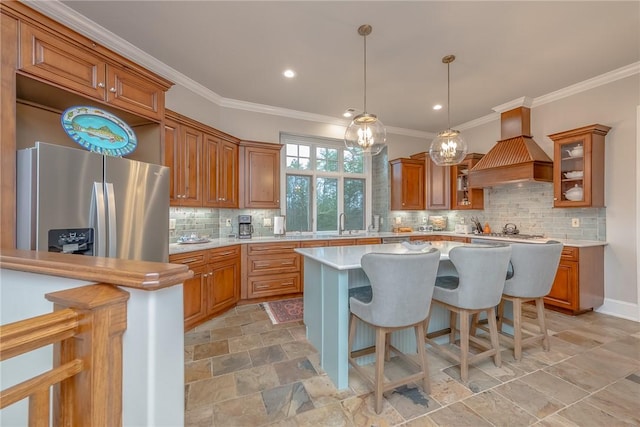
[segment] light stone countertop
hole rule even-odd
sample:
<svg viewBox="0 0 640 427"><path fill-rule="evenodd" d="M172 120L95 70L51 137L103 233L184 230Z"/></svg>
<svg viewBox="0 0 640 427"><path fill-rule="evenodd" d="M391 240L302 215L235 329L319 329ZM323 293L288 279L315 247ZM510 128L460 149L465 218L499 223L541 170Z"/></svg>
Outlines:
<svg viewBox="0 0 640 427"><path fill-rule="evenodd" d="M416 249L411 249L401 243L346 246L337 246L313 248L299 248L295 249L296 252L329 266L339 270L347 270L356 269L361 267L361 259L364 254L374 252L378 253L401 254L406 254L426 252L433 248L437 249L441 252L440 260L448 260L449 249L459 246L465 245L465 243L448 241L435 241L430 244L416 245Z"/></svg>
<svg viewBox="0 0 640 427"><path fill-rule="evenodd" d="M586 240L580 240L548 237L550 238L523 239L495 237L471 234L458 233L445 231L435 231L433 232L411 232L399 233L387 232L371 233L345 234L341 236L334 234L289 234L285 237L267 236L255 236L250 239L242 239L225 237L210 239L209 242L193 244L183 244L173 243L169 245L169 251L170 255L185 253L240 244L259 243L267 243L295 241L322 240L336 240L345 239L368 238L405 237L418 236L424 236L437 235L459 237L478 238L510 242L543 243L549 240L556 240L562 242L565 246L580 247L603 246L608 244L604 241Z"/></svg>

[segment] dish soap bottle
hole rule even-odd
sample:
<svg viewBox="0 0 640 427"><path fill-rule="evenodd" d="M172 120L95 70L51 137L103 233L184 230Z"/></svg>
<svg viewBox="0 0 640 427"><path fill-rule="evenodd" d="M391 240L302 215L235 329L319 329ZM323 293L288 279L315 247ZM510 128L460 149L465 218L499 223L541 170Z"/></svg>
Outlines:
<svg viewBox="0 0 640 427"><path fill-rule="evenodd" d="M491 229L488 222L484 223L483 234L489 234L491 233Z"/></svg>

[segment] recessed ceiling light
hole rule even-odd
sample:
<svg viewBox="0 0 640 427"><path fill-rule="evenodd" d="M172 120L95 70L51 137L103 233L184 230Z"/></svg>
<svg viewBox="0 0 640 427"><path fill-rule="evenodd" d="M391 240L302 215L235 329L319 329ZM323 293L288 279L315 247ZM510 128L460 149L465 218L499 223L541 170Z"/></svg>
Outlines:
<svg viewBox="0 0 640 427"><path fill-rule="evenodd" d="M347 118L352 117L355 110L354 108L349 108L343 113L343 117Z"/></svg>
<svg viewBox="0 0 640 427"><path fill-rule="evenodd" d="M283 72L283 75L288 78L292 78L295 77L295 72L293 70L289 69L288 69Z"/></svg>
<svg viewBox="0 0 640 427"><path fill-rule="evenodd" d="M443 108L442 105L438 104L437 104L433 106L434 111L435 110L439 110Z"/></svg>

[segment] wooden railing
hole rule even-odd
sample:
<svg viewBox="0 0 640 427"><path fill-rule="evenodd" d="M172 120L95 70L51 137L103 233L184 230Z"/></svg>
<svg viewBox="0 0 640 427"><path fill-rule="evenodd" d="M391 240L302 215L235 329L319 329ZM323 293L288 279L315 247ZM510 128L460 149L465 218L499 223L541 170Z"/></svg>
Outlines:
<svg viewBox="0 0 640 427"><path fill-rule="evenodd" d="M54 312L5 325L0 328L0 362L53 343L53 369L1 391L0 396L0 409L28 397L28 422L30 427L48 426L51 418L54 426L122 426L122 336L127 325L127 307L128 293L114 286L103 284L97 284L46 294L46 298L54 303ZM50 387L54 387L53 406L50 401Z"/></svg>

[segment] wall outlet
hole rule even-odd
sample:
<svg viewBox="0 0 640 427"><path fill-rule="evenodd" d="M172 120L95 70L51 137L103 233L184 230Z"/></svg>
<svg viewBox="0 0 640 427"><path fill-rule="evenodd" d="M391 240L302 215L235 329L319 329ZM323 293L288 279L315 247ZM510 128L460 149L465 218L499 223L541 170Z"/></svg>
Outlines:
<svg viewBox="0 0 640 427"><path fill-rule="evenodd" d="M423 217L422 219L422 223L426 224L428 221L428 217Z"/></svg>
<svg viewBox="0 0 640 427"><path fill-rule="evenodd" d="M225 223L227 227L228 226L232 226L232 223L230 218L227 218Z"/></svg>
<svg viewBox="0 0 640 427"><path fill-rule="evenodd" d="M176 219L172 219L174 218L170 219L169 220L169 230L175 230L176 226Z"/></svg>
<svg viewBox="0 0 640 427"><path fill-rule="evenodd" d="M571 222L571 226L574 227L579 227L580 225L580 219L578 218L572 218Z"/></svg>
<svg viewBox="0 0 640 427"><path fill-rule="evenodd" d="M263 221L263 225L264 227L268 227L272 226L272 222L271 218L264 218Z"/></svg>
<svg viewBox="0 0 640 427"><path fill-rule="evenodd" d="M400 224L402 223L402 218L400 217L395 217L395 224L399 225Z"/></svg>

